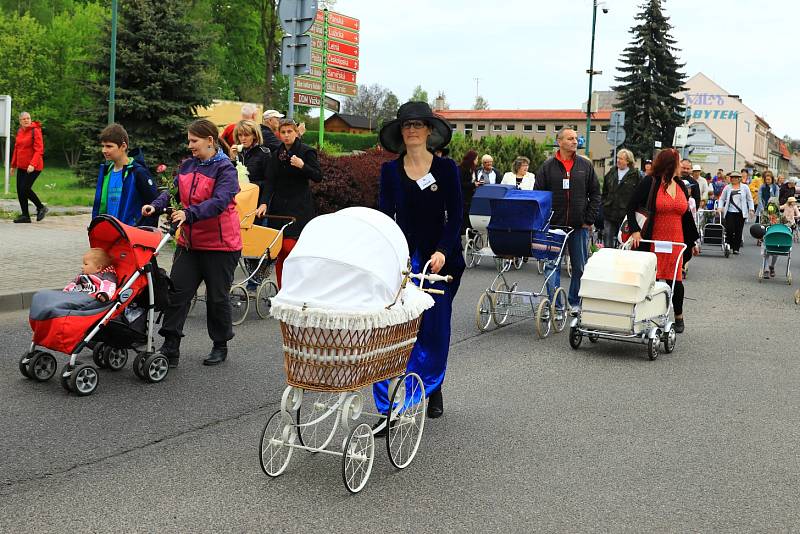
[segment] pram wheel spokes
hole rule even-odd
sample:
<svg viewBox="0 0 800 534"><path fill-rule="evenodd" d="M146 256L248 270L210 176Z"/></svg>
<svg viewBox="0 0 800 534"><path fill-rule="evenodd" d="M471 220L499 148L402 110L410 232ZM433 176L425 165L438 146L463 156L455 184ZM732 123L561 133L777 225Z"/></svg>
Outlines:
<svg viewBox="0 0 800 534"><path fill-rule="evenodd" d="M79 396L86 396L92 394L96 389L99 384L99 374L94 366L87 364L78 364L75 368L67 364L62 371L61 380L62 386L68 391L74 393Z"/></svg>
<svg viewBox="0 0 800 534"><path fill-rule="evenodd" d="M408 466L416 455L421 439L424 427L426 415L426 398L424 385L421 378L415 373L411 373L398 379L392 393L390 403L390 411L387 435L387 450L390 461L395 468L402 469Z"/></svg>
<svg viewBox="0 0 800 534"><path fill-rule="evenodd" d="M563 331L566 325L568 317L568 307L567 294L564 288L558 287L554 293L551 309L551 315L555 332L559 333Z"/></svg>
<svg viewBox="0 0 800 534"><path fill-rule="evenodd" d="M266 280L259 285L256 296L256 310L258 314L262 319L266 319L269 317L271 305L271 299L277 295L278 290L276 284L270 280Z"/></svg>
<svg viewBox="0 0 800 534"><path fill-rule="evenodd" d="M509 288L504 280L500 280L494 290L495 291L494 312L492 316L496 325L501 326L507 322L510 312L512 302L510 293L516 290L516 284L511 288Z"/></svg>
<svg viewBox="0 0 800 534"><path fill-rule="evenodd" d="M38 350L31 356L27 365L27 376L30 378L40 382L44 382L50 380L55 374L57 370L57 363L55 358L51 353Z"/></svg>
<svg viewBox="0 0 800 534"><path fill-rule="evenodd" d="M476 325L481 332L486 331L493 319L494 311L494 305L493 298L489 293L484 292L479 299L476 312Z"/></svg>
<svg viewBox="0 0 800 534"><path fill-rule="evenodd" d="M577 350L580 346L582 342L583 335L580 331L577 326L571 326L569 334L569 343L572 349Z"/></svg>
<svg viewBox="0 0 800 534"><path fill-rule="evenodd" d="M249 309L249 296L245 287L241 285L234 285L230 290L229 297L231 308L231 313L232 325L238 325L242 323L247 316Z"/></svg>
<svg viewBox="0 0 800 534"><path fill-rule="evenodd" d="M677 339L677 335L675 329L674 324L670 324L668 331L662 334L662 338L661 340L663 344L665 354L671 354L675 347Z"/></svg>
<svg viewBox="0 0 800 534"><path fill-rule="evenodd" d="M659 354L659 350L661 341L661 337L658 333L654 336L650 336L647 343L648 349L648 357L651 361L656 360Z"/></svg>
<svg viewBox="0 0 800 534"><path fill-rule="evenodd" d="M297 409L296 418L298 439L301 445L307 446L315 452L325 449L332 440L338 427L339 417L337 412L344 402L346 394L342 393L322 392L318 393L314 399L311 392L307 392Z"/></svg>
<svg viewBox="0 0 800 534"><path fill-rule="evenodd" d="M278 410L269 418L262 433L260 461L262 469L266 474L272 477L276 477L283 473L288 465L292 455L295 436L294 428L287 413Z"/></svg>
<svg viewBox="0 0 800 534"><path fill-rule="evenodd" d="M140 368L141 378L150 383L157 383L162 381L167 376L169 369L169 362L167 357L160 353L158 352L146 356Z"/></svg>
<svg viewBox="0 0 800 534"><path fill-rule="evenodd" d="M359 493L366 484L371 473L375 455L374 437L370 424L362 423L355 427L348 437L344 445L342 460L342 476L346 487L352 493Z"/></svg>
<svg viewBox="0 0 800 534"><path fill-rule="evenodd" d="M127 349L116 348L102 342L98 342L94 347L92 353L92 357L94 362L97 367L102 369L107 368L113 371L118 371L124 368L128 359L128 353Z"/></svg>
<svg viewBox="0 0 800 534"><path fill-rule="evenodd" d="M550 300L544 297L540 302L537 308L535 317L536 321L536 328L537 334L540 339L546 338L550 333L552 325L551 308Z"/></svg>

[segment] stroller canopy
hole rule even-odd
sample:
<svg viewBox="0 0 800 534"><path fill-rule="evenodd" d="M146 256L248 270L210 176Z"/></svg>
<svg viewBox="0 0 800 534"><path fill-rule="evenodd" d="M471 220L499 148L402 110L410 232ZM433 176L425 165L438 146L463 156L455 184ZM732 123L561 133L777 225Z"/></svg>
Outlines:
<svg viewBox="0 0 800 534"><path fill-rule="evenodd" d="M133 227L122 223L114 217L107 215L99 215L91 221L88 230L90 247L104 249L112 258L118 276L130 275L134 271L145 266L151 259L163 236L159 231Z"/></svg>
<svg viewBox="0 0 800 534"><path fill-rule="evenodd" d="M765 248L768 252L783 253L788 253L792 247L792 232L790 228L783 224L774 224L767 228L763 238Z"/></svg>
<svg viewBox="0 0 800 534"><path fill-rule="evenodd" d="M491 220L488 227L490 230L523 231L544 230L548 224L552 203L552 193L544 191L514 190L508 191L504 197L491 199Z"/></svg>
<svg viewBox="0 0 800 534"><path fill-rule="evenodd" d="M365 312L380 311L393 302L402 282L402 271L407 268L409 253L405 236L393 220L379 211L361 207L342 209L335 213L316 217L304 229L297 243L284 264L281 290L273 301L278 304L318 308L348 312Z"/></svg>
<svg viewBox="0 0 800 534"><path fill-rule="evenodd" d="M504 198L509 191L515 190L515 186L511 185L497 184L488 184L477 188L474 193L470 206L469 215L491 216L491 212L490 199Z"/></svg>

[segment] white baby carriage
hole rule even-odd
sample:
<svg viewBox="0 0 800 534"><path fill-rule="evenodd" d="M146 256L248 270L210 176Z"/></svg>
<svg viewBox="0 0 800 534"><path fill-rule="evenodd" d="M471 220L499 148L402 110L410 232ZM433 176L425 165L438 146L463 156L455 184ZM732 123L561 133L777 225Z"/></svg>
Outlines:
<svg viewBox="0 0 800 534"><path fill-rule="evenodd" d="M531 257L545 261L560 262L570 230L551 228L547 224L551 215L552 193L540 191L520 191L512 190L503 199L491 199L491 220L488 227L492 251L499 258ZM476 311L476 325L481 332L487 330L492 322L499 327L504 324L512 317L535 317L537 334L541 338L547 337L553 327L558 333L564 329L567 319L567 296L563 288L555 288L551 299L547 297L546 288L554 270L545 278L539 291L524 291L518 289L518 283L509 284L506 275L509 269L507 265L495 277L490 285L479 298Z"/></svg>
<svg viewBox="0 0 800 534"><path fill-rule="evenodd" d="M352 493L362 490L370 475L375 453L375 433L388 427L386 434L389 459L396 468L408 467L416 453L421 439L426 413L424 384L417 374L405 372L416 338L422 313L433 305L433 299L407 280L448 281L450 277L408 273L409 253L403 233L391 219L378 211L365 208L349 208L333 214L317 217L307 225L284 266L281 290L272 300L271 314L280 320L288 385L283 393L280 409L269 418L261 437L260 456L262 469L270 476L278 476L285 470L295 449L341 456L343 481ZM387 414L367 413L360 388L388 379L392 380L389 387L389 409ZM345 434L336 449L329 447L341 425ZM382 423L374 426L358 420L362 414Z"/></svg>
<svg viewBox="0 0 800 534"><path fill-rule="evenodd" d="M510 190L516 190L516 186L501 184L487 184L476 189L471 202L469 213L470 227L466 228L465 237L464 256L467 269L480 264L484 257L494 258L498 271L503 269L507 266L512 266L519 270L524 262L522 257L505 259L495 257L489 244L487 229L490 220L491 212L490 203L492 199L503 198Z"/></svg>
<svg viewBox="0 0 800 534"><path fill-rule="evenodd" d="M673 322L670 318L675 279L680 261L676 260L672 286L656 280L657 253L672 254L674 246L680 249L679 258L686 249L686 244L661 241L640 240L655 245L655 253L629 250L630 241L620 249L601 249L590 258L585 267L580 289L581 307L571 324L569 340L572 349L579 349L584 335L594 344L600 339L607 339L647 344L649 359L656 360L662 343L665 353L672 353L676 343L676 334Z"/></svg>

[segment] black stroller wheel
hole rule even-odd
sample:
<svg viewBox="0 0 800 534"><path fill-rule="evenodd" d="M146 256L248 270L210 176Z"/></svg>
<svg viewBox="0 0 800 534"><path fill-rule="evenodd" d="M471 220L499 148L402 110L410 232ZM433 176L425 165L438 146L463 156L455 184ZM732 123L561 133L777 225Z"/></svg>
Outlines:
<svg viewBox="0 0 800 534"><path fill-rule="evenodd" d="M95 345L92 351L92 357L93 361L97 367L103 369L108 367L107 354L107 349L111 348L104 343L100 342Z"/></svg>
<svg viewBox="0 0 800 534"><path fill-rule="evenodd" d="M128 359L128 350L120 348L106 347L104 361L109 369L112 371L118 371L124 368Z"/></svg>
<svg viewBox="0 0 800 534"><path fill-rule="evenodd" d="M51 353L42 351L36 351L28 364L28 370L30 378L40 382L44 382L50 380L56 373L58 365L55 358Z"/></svg>

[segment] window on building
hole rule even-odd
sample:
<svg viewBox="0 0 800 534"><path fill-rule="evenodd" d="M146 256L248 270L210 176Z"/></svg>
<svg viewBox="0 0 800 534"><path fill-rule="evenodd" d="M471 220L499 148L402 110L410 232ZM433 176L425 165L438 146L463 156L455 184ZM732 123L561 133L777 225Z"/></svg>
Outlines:
<svg viewBox="0 0 800 534"><path fill-rule="evenodd" d="M529 132L533 131L533 125L529 124L526 124L523 126L523 130L527 132Z"/></svg>
<svg viewBox="0 0 800 534"><path fill-rule="evenodd" d="M537 132L544 133L546 132L546 125L542 124L537 124Z"/></svg>
<svg viewBox="0 0 800 534"><path fill-rule="evenodd" d="M465 123L464 126L465 133L467 131L471 131L473 128L473 124L471 123Z"/></svg>
<svg viewBox="0 0 800 534"><path fill-rule="evenodd" d="M601 131L604 132L608 132L609 128L609 125L602 125L601 127Z"/></svg>
<svg viewBox="0 0 800 534"><path fill-rule="evenodd" d="M556 133L561 130L564 126L563 124L557 124L554 126L554 130Z"/></svg>
<svg viewBox="0 0 800 534"><path fill-rule="evenodd" d="M484 124L478 124L477 127L477 131L485 131L486 129L486 125Z"/></svg>
<svg viewBox="0 0 800 534"><path fill-rule="evenodd" d="M578 126L575 124L571 125L570 124L570 128L576 131L577 133Z"/></svg>
<svg viewBox="0 0 800 534"><path fill-rule="evenodd" d="M590 131L592 132L596 132L596 127L597 129L596 125L591 125L590 127Z"/></svg>
<svg viewBox="0 0 800 534"><path fill-rule="evenodd" d="M493 127L493 131L502 131L502 125L500 124L494 124Z"/></svg>
<svg viewBox="0 0 800 534"><path fill-rule="evenodd" d="M506 131L514 131L515 129L515 125L513 124L506 124Z"/></svg>

